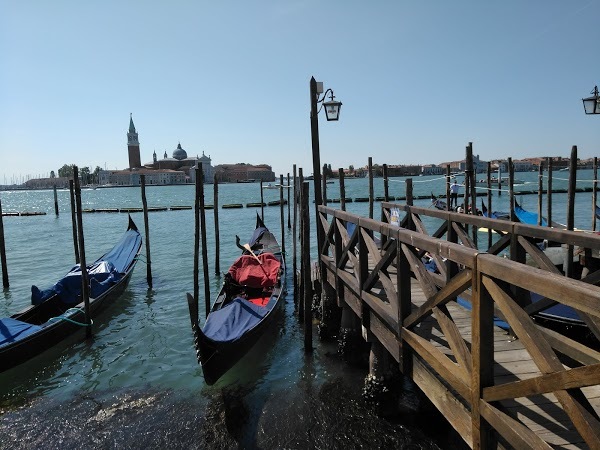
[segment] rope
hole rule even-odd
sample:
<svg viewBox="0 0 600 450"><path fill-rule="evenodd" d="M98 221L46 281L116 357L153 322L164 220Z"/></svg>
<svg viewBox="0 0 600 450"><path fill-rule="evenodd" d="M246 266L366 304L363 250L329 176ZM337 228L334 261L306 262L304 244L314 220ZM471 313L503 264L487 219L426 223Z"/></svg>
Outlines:
<svg viewBox="0 0 600 450"><path fill-rule="evenodd" d="M417 180L413 179L413 184L416 183L426 183L434 181L446 179L447 175L444 175L437 178L430 179L424 180ZM388 177L388 182L393 182L404 183L407 181L405 180L401 180L389 179ZM460 173L455 173L450 176L463 175L466 173L464 172L458 172Z"/></svg>
<svg viewBox="0 0 600 450"><path fill-rule="evenodd" d="M142 261L143 263L147 263L147 261L141 254L134 258L135 261Z"/></svg>
<svg viewBox="0 0 600 450"><path fill-rule="evenodd" d="M93 325L93 321L91 320L90 319L90 324L81 323L66 317L64 316L67 314L75 312L82 312L82 310L78 308L69 308L66 312L59 316L50 318L49 321L57 320L61 320L65 321L81 326L89 326Z"/></svg>
<svg viewBox="0 0 600 450"><path fill-rule="evenodd" d="M594 179L577 179L574 181L581 182L587 182L596 183L600 181L600 180ZM558 180L565 181L569 181L569 179L568 178L552 177L552 180ZM543 177L548 178L549 178L548 175L543 175Z"/></svg>

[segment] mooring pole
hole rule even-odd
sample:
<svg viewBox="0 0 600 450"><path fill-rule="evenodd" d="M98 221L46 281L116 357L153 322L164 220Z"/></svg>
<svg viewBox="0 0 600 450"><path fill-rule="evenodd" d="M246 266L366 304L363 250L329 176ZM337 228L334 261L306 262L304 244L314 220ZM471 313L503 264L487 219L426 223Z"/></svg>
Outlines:
<svg viewBox="0 0 600 450"><path fill-rule="evenodd" d="M298 186L297 190L299 213L299 232L300 254L300 274L296 273L295 276L299 276L298 311L298 319L302 324L304 320L304 313L305 283L303 277L304 262L305 254L305 246L309 244L304 242L304 227L303 223L304 219L304 205L303 194L304 184L303 169L299 167L298 174Z"/></svg>
<svg viewBox="0 0 600 450"><path fill-rule="evenodd" d="M344 172L343 168L339 168L338 171L339 176L340 198L341 209L344 211L346 210L346 200L345 195L346 197L345 186Z"/></svg>
<svg viewBox="0 0 600 450"><path fill-rule="evenodd" d="M592 195L592 231L596 231L597 220L596 215L597 202L598 180L598 158L594 156L593 163L593 172Z"/></svg>
<svg viewBox="0 0 600 450"><path fill-rule="evenodd" d="M7 264L5 244L4 229L2 212L1 199L0 200L0 260L2 268L2 272L3 288L9 288L9 281Z"/></svg>
<svg viewBox="0 0 600 450"><path fill-rule="evenodd" d="M264 224L264 205L263 186L263 181L261 178L260 183L260 193L261 211L261 219L263 222Z"/></svg>
<svg viewBox="0 0 600 450"><path fill-rule="evenodd" d="M511 221L516 222L517 220L515 212L515 206L514 183L514 168L512 160L512 156L508 158L509 188L509 195L510 215Z"/></svg>
<svg viewBox="0 0 600 450"><path fill-rule="evenodd" d="M288 171L287 176L287 202L288 222L288 229L292 228L291 227L291 217L290 210L291 206L290 195L290 191L291 187L290 182L290 174Z"/></svg>
<svg viewBox="0 0 600 450"><path fill-rule="evenodd" d="M210 291L208 267L207 244L207 236L205 210L204 189L204 173L201 165L200 164L199 183L200 195L199 200L201 236L202 244L202 255L203 267L204 283L205 305L205 313L207 318L210 311ZM198 176L195 181L198 183Z"/></svg>
<svg viewBox="0 0 600 450"><path fill-rule="evenodd" d="M310 228L309 205L308 199L309 193L309 184L304 182L302 190L302 203L303 225L302 229L303 239L303 264L302 269L303 279L302 283L304 287L304 327L305 331L304 340L304 348L305 352L312 352L312 312L311 308L312 304L312 291L310 252Z"/></svg>
<svg viewBox="0 0 600 450"><path fill-rule="evenodd" d="M552 218L552 182L553 160L550 156L547 159L547 169L548 173L547 190L547 226L550 227Z"/></svg>
<svg viewBox="0 0 600 450"><path fill-rule="evenodd" d="M298 288L297 277L297 210L298 206L297 197L298 193L297 172L296 163L293 166L293 226L292 230L293 250L293 259L292 263L293 271L294 304L297 305L297 292Z"/></svg>
<svg viewBox="0 0 600 450"><path fill-rule="evenodd" d="M214 203L213 208L214 216L215 238L215 267L214 272L216 276L220 276L220 241L219 218L218 211L219 207L218 194L218 177L215 172L213 180L214 196Z"/></svg>
<svg viewBox="0 0 600 450"><path fill-rule="evenodd" d="M75 256L75 263L78 264L79 262L79 257L78 240L77 231L76 208L75 198L74 179L69 180L70 200L71 211L72 227L73 240Z"/></svg>
<svg viewBox="0 0 600 450"><path fill-rule="evenodd" d="M488 217L491 217L492 211L492 200L491 169L491 162L488 162L487 165L487 201ZM492 230L488 228L488 250L492 245L493 238L492 234Z"/></svg>
<svg viewBox="0 0 600 450"><path fill-rule="evenodd" d="M451 181L451 169L449 164L447 164L446 167L446 191L445 189L446 197L446 203L447 209L448 211L452 210L451 205L450 185Z"/></svg>
<svg viewBox="0 0 600 450"><path fill-rule="evenodd" d="M85 251L82 217L82 212L81 191L77 166L73 166L73 174L75 186L76 211L78 235L79 252L82 286L82 297L84 304L84 310L86 329L86 337L91 338L92 334L91 323L91 319L89 297L89 277L87 269Z"/></svg>
<svg viewBox="0 0 600 450"><path fill-rule="evenodd" d="M538 226L542 226L543 194L543 163L544 162L540 161L538 172Z"/></svg>
<svg viewBox="0 0 600 450"><path fill-rule="evenodd" d="M383 164L382 167L383 172L384 188L384 198L385 202L389 202L389 187L388 172L388 168L387 164Z"/></svg>
<svg viewBox="0 0 600 450"><path fill-rule="evenodd" d="M474 164L472 142L469 142L467 148L467 162L470 174L470 179L471 215L477 215L476 192L476 171L477 169ZM478 227L474 225L472 228L472 234L473 242L476 248L478 248Z"/></svg>
<svg viewBox="0 0 600 450"><path fill-rule="evenodd" d="M285 258L285 225L284 202L284 197L283 192L284 188L283 181L283 174L280 174L280 187L279 191L280 195L280 215L281 237L281 248L282 254Z"/></svg>
<svg viewBox="0 0 600 450"><path fill-rule="evenodd" d="M195 202L194 215L195 223L194 246L194 298L197 307L199 303L199 257L200 235L200 198L201 190L200 186L202 182L200 172L201 174L201 168L196 167L195 172Z"/></svg>
<svg viewBox="0 0 600 450"><path fill-rule="evenodd" d="M327 186L326 188L327 180L327 166L328 165L324 164L322 170L323 171L322 176L322 187L323 203L322 203L325 207L327 204Z"/></svg>
<svg viewBox="0 0 600 450"><path fill-rule="evenodd" d="M57 191L56 182L55 182L53 187L54 203L55 214L57 218L59 215L58 198Z"/></svg>
<svg viewBox="0 0 600 450"><path fill-rule="evenodd" d="M374 208L374 193L373 176L372 157L368 157L368 169L369 191L369 218L373 220Z"/></svg>
<svg viewBox="0 0 600 450"><path fill-rule="evenodd" d="M574 230L574 224L575 200L577 168L577 145L572 146L569 168L568 197L567 222L567 230ZM568 277L573 277L573 268L574 246L570 243L567 247L567 257L565 269L565 275Z"/></svg>
<svg viewBox="0 0 600 450"><path fill-rule="evenodd" d="M148 211L146 193L146 182L145 175L141 173L140 177L141 185L141 193L143 210L144 218L145 242L146 246L146 261L147 283L150 289L153 285L152 279L151 260L149 228Z"/></svg>
<svg viewBox="0 0 600 450"><path fill-rule="evenodd" d="M502 173L501 164L499 164L498 167L498 176L497 174L498 180L498 196L501 196L502 194Z"/></svg>

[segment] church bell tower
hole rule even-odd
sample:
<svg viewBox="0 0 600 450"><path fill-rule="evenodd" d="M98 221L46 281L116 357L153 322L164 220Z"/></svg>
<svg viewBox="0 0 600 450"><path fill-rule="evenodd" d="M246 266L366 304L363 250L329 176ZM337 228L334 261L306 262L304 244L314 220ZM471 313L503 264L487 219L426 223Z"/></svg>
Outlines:
<svg viewBox="0 0 600 450"><path fill-rule="evenodd" d="M130 114L130 119L129 130L127 134L127 139L129 162L129 168L132 169L141 167L140 148L138 137L132 118L132 114Z"/></svg>

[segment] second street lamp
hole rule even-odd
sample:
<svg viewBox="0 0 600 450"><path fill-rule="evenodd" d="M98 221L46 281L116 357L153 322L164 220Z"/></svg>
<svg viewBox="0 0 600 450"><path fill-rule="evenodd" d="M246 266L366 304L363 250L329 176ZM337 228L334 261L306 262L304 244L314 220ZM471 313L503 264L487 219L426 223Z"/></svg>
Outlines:
<svg viewBox="0 0 600 450"><path fill-rule="evenodd" d="M337 121L339 118L339 114L342 103L334 101L333 90L329 89L320 97L323 92L323 83L316 81L314 77L311 77L310 84L310 90L311 112L310 116L311 124L312 157L313 161L313 173L315 212L315 216L317 231L317 241L319 255L321 251L324 239L319 223L318 214L318 208L322 203L321 176L320 152L318 123L319 103L325 108L327 119L329 121ZM324 103L325 97L330 93L330 101Z"/></svg>
<svg viewBox="0 0 600 450"><path fill-rule="evenodd" d="M592 96L591 97L583 98L582 100L584 108L586 114L600 114L600 98L598 88L596 85L591 92Z"/></svg>

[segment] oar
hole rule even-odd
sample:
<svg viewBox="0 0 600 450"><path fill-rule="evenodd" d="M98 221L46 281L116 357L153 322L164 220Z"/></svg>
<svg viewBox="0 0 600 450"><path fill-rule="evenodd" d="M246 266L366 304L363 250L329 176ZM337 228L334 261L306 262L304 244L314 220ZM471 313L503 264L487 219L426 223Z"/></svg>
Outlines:
<svg viewBox="0 0 600 450"><path fill-rule="evenodd" d="M247 243L246 243L243 245L244 249L245 249L250 252L251 255L258 261L261 268L267 277L268 278L269 276L265 269L264 268L262 262L252 250L249 244Z"/></svg>

